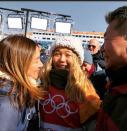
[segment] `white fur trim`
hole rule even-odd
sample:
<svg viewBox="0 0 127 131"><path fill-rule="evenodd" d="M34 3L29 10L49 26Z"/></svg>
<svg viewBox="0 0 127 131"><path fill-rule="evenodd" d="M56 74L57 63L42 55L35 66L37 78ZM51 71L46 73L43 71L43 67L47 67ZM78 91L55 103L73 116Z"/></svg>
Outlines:
<svg viewBox="0 0 127 131"><path fill-rule="evenodd" d="M35 86L39 86L41 84L41 80L39 79L36 80L31 77L28 77L30 81L31 84Z"/></svg>
<svg viewBox="0 0 127 131"><path fill-rule="evenodd" d="M28 77L31 83L32 84L36 86L39 86L41 82L40 79L36 80L31 77ZM5 73L1 71L0 72L0 78L5 78L9 80L11 80L10 76Z"/></svg>
<svg viewBox="0 0 127 131"><path fill-rule="evenodd" d="M10 76L5 73L1 71L0 72L0 78L5 78L9 80L10 80Z"/></svg>

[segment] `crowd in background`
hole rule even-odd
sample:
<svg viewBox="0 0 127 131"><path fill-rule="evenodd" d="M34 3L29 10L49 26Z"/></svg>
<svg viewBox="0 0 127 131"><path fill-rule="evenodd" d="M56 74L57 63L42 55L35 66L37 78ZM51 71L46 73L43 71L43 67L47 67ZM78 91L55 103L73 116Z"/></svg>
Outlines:
<svg viewBox="0 0 127 131"><path fill-rule="evenodd" d="M71 36L60 36L55 39L50 48L48 56L45 54L45 50L41 48L39 44L28 38L22 35L11 35L0 41L0 131L73 131L127 131L127 56L127 6L123 6L108 13L105 17L108 26L104 35L104 43L101 47L97 39L91 39L84 49L82 45L82 41L78 38Z"/></svg>

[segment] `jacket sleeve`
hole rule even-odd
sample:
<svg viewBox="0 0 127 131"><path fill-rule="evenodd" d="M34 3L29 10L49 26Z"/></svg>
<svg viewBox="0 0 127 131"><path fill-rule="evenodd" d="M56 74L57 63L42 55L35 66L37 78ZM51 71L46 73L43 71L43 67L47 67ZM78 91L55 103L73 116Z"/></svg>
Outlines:
<svg viewBox="0 0 127 131"><path fill-rule="evenodd" d="M0 96L0 131L15 131L17 126L18 120L18 116L19 114L16 108L14 108L12 104L11 105L10 100L8 96Z"/></svg>
<svg viewBox="0 0 127 131"><path fill-rule="evenodd" d="M105 69L105 61L102 59L101 58L98 62L99 66L103 69Z"/></svg>
<svg viewBox="0 0 127 131"><path fill-rule="evenodd" d="M88 87L86 98L86 101L80 105L80 122L83 123L86 121L93 115L97 112L100 107L101 102L100 98L96 92L94 88L95 87Z"/></svg>
<svg viewBox="0 0 127 131"><path fill-rule="evenodd" d="M116 127L119 127L117 128L121 131L127 131L127 95L123 95L123 96L117 98L116 102L115 103L115 107L114 105L111 115L110 113L112 121L115 123Z"/></svg>

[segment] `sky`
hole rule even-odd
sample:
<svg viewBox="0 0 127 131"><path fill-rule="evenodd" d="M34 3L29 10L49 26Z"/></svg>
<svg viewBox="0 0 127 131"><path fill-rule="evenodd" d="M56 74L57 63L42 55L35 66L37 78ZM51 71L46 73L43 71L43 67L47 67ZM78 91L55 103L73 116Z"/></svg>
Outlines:
<svg viewBox="0 0 127 131"><path fill-rule="evenodd" d="M36 10L49 12L62 14L69 15L70 15L74 22L74 24L73 26L75 30L80 31L93 32L91 31L100 32L105 32L107 25L107 24L105 21L105 16L108 12L113 10L121 6L127 5L127 0L126 2L122 1L55 1L51 0L53 1L18 1L20 2L12 1L4 1L0 2L0 7L5 8L20 10L22 8L26 8Z"/></svg>

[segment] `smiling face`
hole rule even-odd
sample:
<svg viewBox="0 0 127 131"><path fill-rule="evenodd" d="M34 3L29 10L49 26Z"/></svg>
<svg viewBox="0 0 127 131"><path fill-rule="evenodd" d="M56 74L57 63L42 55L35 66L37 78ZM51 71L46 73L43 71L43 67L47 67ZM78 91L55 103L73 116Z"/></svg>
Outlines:
<svg viewBox="0 0 127 131"><path fill-rule="evenodd" d="M91 70L92 66L93 65L86 62L84 62L82 66L82 70L84 70L88 72Z"/></svg>
<svg viewBox="0 0 127 131"><path fill-rule="evenodd" d="M95 54L100 50L100 46L99 42L95 39L91 39L88 44L88 48L91 52L91 54Z"/></svg>
<svg viewBox="0 0 127 131"><path fill-rule="evenodd" d="M41 49L37 46L36 45L36 49L33 56L28 69L28 73L27 73L29 77L31 77L35 79L37 79L39 75L40 70L43 66L43 65L40 59L40 53Z"/></svg>
<svg viewBox="0 0 127 131"><path fill-rule="evenodd" d="M109 68L113 70L117 69L123 66L127 65L127 40L124 39L124 37L119 35L117 30L114 30L114 28L117 23L117 21L115 20L111 22L108 27L105 34L104 39L104 45L102 47L102 51L104 55L105 60L106 68Z"/></svg>
<svg viewBox="0 0 127 131"><path fill-rule="evenodd" d="M54 68L57 69L69 69L69 66L71 62L73 57L73 53L72 50L71 50L67 48L61 48L59 47L58 49L57 47L53 53L53 58L52 56L53 64Z"/></svg>

